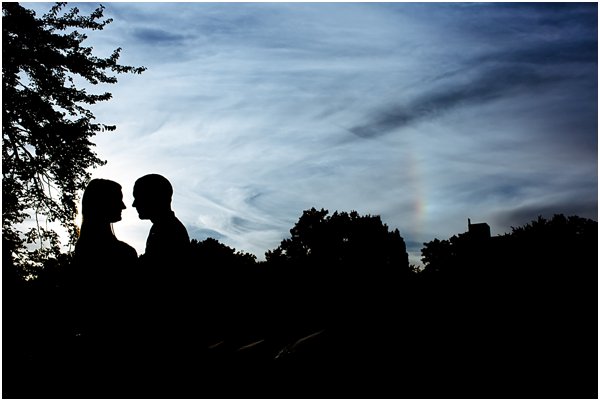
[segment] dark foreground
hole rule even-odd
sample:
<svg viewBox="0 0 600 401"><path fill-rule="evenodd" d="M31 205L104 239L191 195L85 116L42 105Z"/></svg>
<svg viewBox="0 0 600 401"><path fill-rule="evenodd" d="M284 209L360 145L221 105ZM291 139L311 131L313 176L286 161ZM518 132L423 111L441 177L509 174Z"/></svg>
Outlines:
<svg viewBox="0 0 600 401"><path fill-rule="evenodd" d="M597 295L595 282L585 283L566 275L562 282L540 280L515 282L489 277L465 281L460 277L442 280L411 279L402 284L362 281L329 283L324 287L302 283L256 293L251 285L236 287L240 298L233 298L216 308L207 299L197 298L195 304L208 306L190 308L186 294L157 304L134 305L122 318L118 326L83 333L52 320L54 304L38 305L39 316L6 313L9 299L4 293L3 340L3 398L597 398ZM12 305L24 307L29 300L13 295ZM339 287L335 299L327 297L329 285Z"/></svg>

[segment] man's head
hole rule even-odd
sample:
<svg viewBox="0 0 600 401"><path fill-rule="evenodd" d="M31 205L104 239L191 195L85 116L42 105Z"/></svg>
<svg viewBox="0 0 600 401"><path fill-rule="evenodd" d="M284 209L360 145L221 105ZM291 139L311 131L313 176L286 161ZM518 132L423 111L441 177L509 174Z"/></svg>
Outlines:
<svg viewBox="0 0 600 401"><path fill-rule="evenodd" d="M173 189L169 181L163 176L156 174L148 174L138 179L135 183L133 193L134 201L132 206L136 208L140 219L152 219L171 210L171 202Z"/></svg>

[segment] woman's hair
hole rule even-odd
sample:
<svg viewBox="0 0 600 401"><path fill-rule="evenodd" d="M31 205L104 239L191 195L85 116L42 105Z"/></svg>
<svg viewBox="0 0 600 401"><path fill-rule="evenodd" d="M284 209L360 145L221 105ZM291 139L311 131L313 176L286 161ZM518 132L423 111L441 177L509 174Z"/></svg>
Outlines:
<svg viewBox="0 0 600 401"><path fill-rule="evenodd" d="M98 220L103 220L107 215L107 206L114 202L114 197L119 196L121 192L121 185L114 181L103 179L92 179L89 183L84 192L82 199L82 213L83 221Z"/></svg>

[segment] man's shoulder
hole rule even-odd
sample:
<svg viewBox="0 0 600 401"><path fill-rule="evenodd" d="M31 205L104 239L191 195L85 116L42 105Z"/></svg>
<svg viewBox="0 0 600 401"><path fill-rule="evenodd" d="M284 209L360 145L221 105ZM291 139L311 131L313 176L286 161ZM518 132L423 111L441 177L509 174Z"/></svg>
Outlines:
<svg viewBox="0 0 600 401"><path fill-rule="evenodd" d="M174 216L175 221L177 226L177 229L183 234L185 234L185 236L188 236L188 234L187 230L185 226L178 218Z"/></svg>
<svg viewBox="0 0 600 401"><path fill-rule="evenodd" d="M160 238L160 241L164 241L169 243L185 241L189 243L189 236L186 228L182 222L172 213L166 218L162 219L154 224L151 229L151 236Z"/></svg>
<svg viewBox="0 0 600 401"><path fill-rule="evenodd" d="M173 212L163 223L164 225L164 229L170 231L176 235L182 235L184 234L187 238L188 234L186 227L176 216Z"/></svg>
<svg viewBox="0 0 600 401"><path fill-rule="evenodd" d="M151 229L146 245L146 251L142 258L144 264L160 266L166 263L170 264L177 263L187 259L189 254L190 244L189 236L187 230L181 221L173 214L154 223Z"/></svg>

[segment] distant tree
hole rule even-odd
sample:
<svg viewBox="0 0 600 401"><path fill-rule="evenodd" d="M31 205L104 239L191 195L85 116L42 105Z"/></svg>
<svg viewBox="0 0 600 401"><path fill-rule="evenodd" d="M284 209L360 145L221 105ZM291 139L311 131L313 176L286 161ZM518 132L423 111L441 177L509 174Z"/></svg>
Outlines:
<svg viewBox="0 0 600 401"><path fill-rule="evenodd" d="M563 240L568 238L569 239L586 241L597 237L597 222L593 220L576 216L571 216L567 217L562 214L555 214L549 221L541 216L536 219L520 227L511 227L513 237L524 237L550 239L554 238Z"/></svg>
<svg viewBox="0 0 600 401"><path fill-rule="evenodd" d="M463 270L470 265L473 259L468 256L474 255L474 247L471 241L471 237L466 233L454 235L447 240L440 240L436 238L432 241L422 244L425 246L421 249L422 255L421 261L425 264L422 273L425 275L436 274L453 274Z"/></svg>
<svg viewBox="0 0 600 401"><path fill-rule="evenodd" d="M87 36L78 30L101 30L113 20L104 18L102 5L88 16L80 15L77 8L64 11L65 3L58 3L41 17L17 3L3 2L2 6L3 52L2 67L3 77L2 148L3 244L8 245L18 264L33 260L41 261L60 252L58 234L52 230L38 227L24 233L16 226L31 217L45 216L48 222L57 222L67 229L72 242L77 237L77 228L75 224L77 192L83 189L90 177L89 169L105 163L94 153L90 139L99 132L115 130L115 126L93 122L95 118L88 106L111 98L111 93L92 94L75 79L81 79L91 85L117 83L116 73L142 73L146 68L118 64L121 48L116 49L108 58L95 57L92 47L82 46ZM25 243L44 242L50 246L34 252L26 252Z"/></svg>
<svg viewBox="0 0 600 401"><path fill-rule="evenodd" d="M437 272L445 266L452 262L453 252L452 242L448 240L440 240L436 238L434 240L424 243L424 247L421 249L422 255L421 259L424 264L424 269L422 270L426 273Z"/></svg>
<svg viewBox="0 0 600 401"><path fill-rule="evenodd" d="M221 243L217 240L213 238L208 238L203 241L199 241L195 239L191 239L192 258L192 262L202 265L207 265L218 264L224 266L230 266L234 265L245 266L254 265L256 262L256 256L252 254L239 251Z"/></svg>
<svg viewBox="0 0 600 401"><path fill-rule="evenodd" d="M578 216L571 216L567 217L561 214L555 214L550 220L540 217L520 227L513 227L510 236L515 256L520 259L520 263L525 264L529 267L546 270L558 270L573 273L586 265L597 265L598 235L598 226L596 221ZM572 269L565 269L568 265Z"/></svg>
<svg viewBox="0 0 600 401"><path fill-rule="evenodd" d="M328 211L323 209L319 211L314 208L305 211L291 231L291 237L282 241L279 247L266 253L266 262L291 262L295 264L327 266L389 267L409 271L409 266L405 243L398 230L389 231L388 226L382 222L379 216L360 216L356 211L339 213L335 211L330 217Z"/></svg>
<svg viewBox="0 0 600 401"><path fill-rule="evenodd" d="M511 227L513 232L492 238L488 241L477 241L469 236L469 232L452 236L449 240L435 239L424 244L422 249L423 273L454 273L461 269L472 267L482 270L486 269L497 268L512 272L522 278L534 271L544 270L548 273L552 270L564 270L567 264L582 264L594 256L590 253L597 251L597 222L576 216L566 217L559 213L548 220L540 216L535 220L518 227Z"/></svg>

